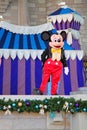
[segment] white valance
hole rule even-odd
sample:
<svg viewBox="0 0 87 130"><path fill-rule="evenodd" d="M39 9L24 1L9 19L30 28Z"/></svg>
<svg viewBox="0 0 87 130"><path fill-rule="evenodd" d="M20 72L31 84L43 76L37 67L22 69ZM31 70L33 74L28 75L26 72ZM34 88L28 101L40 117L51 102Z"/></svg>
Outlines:
<svg viewBox="0 0 87 130"><path fill-rule="evenodd" d="M65 54L67 61L70 57L73 61L74 59L75 61L76 57L80 60L82 60L82 59L84 55L83 50L70 50L72 51L68 50L66 51L65 49Z"/></svg>
<svg viewBox="0 0 87 130"><path fill-rule="evenodd" d="M41 24L43 25L33 26L20 26L8 23L4 21L1 21L0 23L0 27L1 27L14 33L23 34L36 34L41 33L41 32L50 30L54 29L53 25L49 22L50 23Z"/></svg>
<svg viewBox="0 0 87 130"><path fill-rule="evenodd" d="M18 50L18 49L13 50L9 49L11 50L7 49L0 49L0 58L2 58L2 56L6 59L8 59L10 57L14 60L16 57L17 55L20 60L23 58L25 58L27 61L31 56L34 61L37 57L41 60L41 55L43 51L44 50L21 50L23 49ZM83 57L83 55L84 55L82 50L65 50L65 54L67 61L70 57L72 60L76 60L75 59L77 56L80 61Z"/></svg>
<svg viewBox="0 0 87 130"><path fill-rule="evenodd" d="M62 19L65 23L68 19L69 22L71 22L73 18L75 20L73 21L80 22L82 25L84 22L83 16L82 18L81 16L77 14L74 14L70 13L72 14L68 14L54 15L55 16L51 15L53 16L48 16L47 19L48 23L49 21L54 23L54 25L57 20L59 24L60 22L61 24Z"/></svg>

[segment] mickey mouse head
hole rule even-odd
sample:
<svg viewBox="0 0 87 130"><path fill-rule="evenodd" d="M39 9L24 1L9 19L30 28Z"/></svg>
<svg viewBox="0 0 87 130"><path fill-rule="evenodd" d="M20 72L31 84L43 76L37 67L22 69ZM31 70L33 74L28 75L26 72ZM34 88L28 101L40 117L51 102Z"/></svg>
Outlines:
<svg viewBox="0 0 87 130"><path fill-rule="evenodd" d="M66 33L67 32L63 31L59 34L55 33L56 34L51 34L47 31L44 31L41 35L42 40L47 41L49 42L49 46L53 48L58 49L62 48L64 44L64 40L66 39Z"/></svg>

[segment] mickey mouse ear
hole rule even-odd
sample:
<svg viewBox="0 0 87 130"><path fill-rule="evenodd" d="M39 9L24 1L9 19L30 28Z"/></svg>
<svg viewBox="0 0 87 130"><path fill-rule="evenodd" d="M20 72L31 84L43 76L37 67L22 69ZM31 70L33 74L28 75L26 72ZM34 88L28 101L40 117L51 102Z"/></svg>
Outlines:
<svg viewBox="0 0 87 130"><path fill-rule="evenodd" d="M63 41L66 40L67 35L65 31L63 31L59 34L61 34L63 38Z"/></svg>
<svg viewBox="0 0 87 130"><path fill-rule="evenodd" d="M45 31L43 33L42 31L41 38L41 39L45 41L49 41L50 40L50 36L49 32Z"/></svg>

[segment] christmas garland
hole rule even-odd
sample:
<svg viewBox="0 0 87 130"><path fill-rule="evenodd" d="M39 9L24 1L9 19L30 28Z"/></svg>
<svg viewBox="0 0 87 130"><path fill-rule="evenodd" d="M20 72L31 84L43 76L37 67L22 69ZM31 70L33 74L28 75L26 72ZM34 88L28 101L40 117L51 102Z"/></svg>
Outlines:
<svg viewBox="0 0 87 130"><path fill-rule="evenodd" d="M62 97L58 96L60 97L50 97L49 99L47 98L43 99L45 100L31 99L25 99L27 100L19 99L12 100L10 99L6 100L5 98L1 99L0 100L0 112L3 111L6 113L4 114L10 114L15 111L19 112L17 113L26 112L34 112L38 113L43 114L47 112L59 112L61 111L73 114L77 112L87 112L87 100L82 100L84 101L80 100L82 99L76 100L73 98L66 98Z"/></svg>

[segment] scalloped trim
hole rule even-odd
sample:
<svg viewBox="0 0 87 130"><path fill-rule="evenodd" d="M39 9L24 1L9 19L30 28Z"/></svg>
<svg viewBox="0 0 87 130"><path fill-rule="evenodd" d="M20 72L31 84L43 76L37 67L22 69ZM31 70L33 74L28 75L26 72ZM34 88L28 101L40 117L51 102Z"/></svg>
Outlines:
<svg viewBox="0 0 87 130"><path fill-rule="evenodd" d="M15 50L13 50L9 49L11 50L5 49L0 49L0 58L2 58L2 56L6 59L8 59L10 57L14 60L16 57L17 55L20 60L23 58L25 58L27 61L31 56L34 61L37 57L38 58L41 60L41 55L43 51L44 50L17 50L19 49ZM67 61L70 57L72 60L76 60L75 59L77 56L80 61L83 57L83 55L84 55L82 50L65 50L65 54Z"/></svg>
<svg viewBox="0 0 87 130"><path fill-rule="evenodd" d="M79 22L82 24L84 23L84 21L83 17L79 16L81 15L75 14L64 14L66 15L62 14L60 15L48 16L47 19L48 22L53 22L55 24L56 21L58 21L58 23L61 23L62 19L65 23L68 19L69 22L71 22L74 17L74 21Z"/></svg>

